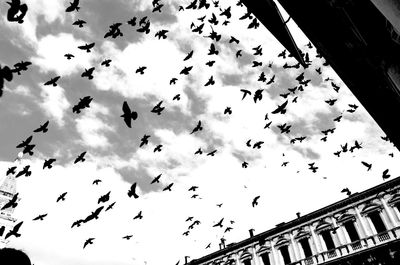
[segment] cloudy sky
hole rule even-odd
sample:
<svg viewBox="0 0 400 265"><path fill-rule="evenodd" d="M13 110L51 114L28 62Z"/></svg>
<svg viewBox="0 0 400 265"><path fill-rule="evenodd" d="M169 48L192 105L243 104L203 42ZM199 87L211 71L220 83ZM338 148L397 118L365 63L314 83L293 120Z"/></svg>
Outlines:
<svg viewBox="0 0 400 265"><path fill-rule="evenodd" d="M381 139L386 136L341 80L317 53L292 20L288 24L300 49L309 55L312 64L307 68L283 68L283 64L296 65L295 58L277 56L285 49L262 25L256 29L248 27L252 19L239 20L248 11L234 1L220 0L217 7L211 1L209 9L185 9L191 1L161 0L161 12L152 12L153 6L149 0L81 0L79 12L64 12L69 5L68 0L25 0L29 8L23 24L6 21L8 6L4 0L0 5L1 18L0 25L0 64L11 66L22 60L32 62L28 69L6 84L0 107L0 180L4 177L8 167L17 166L17 172L29 164L33 175L17 178L17 187L21 201L15 211L16 218L23 223L20 238L11 238L9 245L26 251L36 265L167 264L184 263L184 257L197 258L217 250L220 238L225 238L227 243L237 242L247 237L250 227L259 233L273 227L278 223L296 218L296 211L305 214L346 197L341 191L345 187L356 193L383 182L381 173L388 168L392 178L399 175L400 169L395 162L399 153L390 142ZM99 206L107 207L115 201L113 209L101 212L99 218L71 229L72 223L87 216ZM20 151L15 146L31 135L35 147L33 156L26 154L20 160L14 161ZM121 117L124 100L139 115L129 129ZM90 107L77 114L71 109L85 96L93 97ZM139 20L146 16L151 21L149 34L137 32ZM111 24L119 22L122 36L104 38ZM300 84L295 78L304 72L304 80L311 80L303 89L285 94ZM363 148L334 155L346 144L350 150L357 140ZM139 199L129 198L127 192L136 181ZM34 129L49 120L49 132L33 133ZM85 70L95 66L92 81L80 76ZM43 161L50 158L57 159L52 169L43 169ZM270 113L287 100L285 115ZM95 46L89 54L76 47L94 42ZM165 108L160 115L150 112L161 100ZM74 164L75 157L85 151L86 162ZM45 86L44 82L61 75L56 86ZM98 204L98 198L110 191L110 201ZM262 89L262 99L255 102L252 97L257 89ZM150 135L148 146L139 147L142 136ZM208 55L211 42L215 45L219 55ZM87 21L82 28L72 25L78 18ZM166 39L154 37L159 30L167 30ZM282 133L278 126L286 124L291 126L289 133ZM221 38L218 42L208 37L213 29ZM190 134L199 120L204 130ZM323 141L322 131L337 128ZM191 31L201 24L204 18L203 33ZM87 238L95 238L92 245L82 248ZM58 196L67 191L66 200L56 203ZM182 68L193 66L188 75L180 74ZM253 93L242 99L241 89L246 89ZM36 216L48 213L43 221L32 221ZM223 228L211 227L224 217ZM231 18L220 14L230 6ZM126 23L134 17L138 18L134 27ZM253 55L258 45L262 48L262 55ZM260 196L257 207L251 205L255 196ZM106 59L112 60L108 68L100 64ZM309 162L318 167L315 173L309 169ZM137 68L145 66L144 74L135 73ZM149 184L161 173L160 183ZM373 164L369 172L361 161ZM214 13L219 23L209 24ZM212 75L215 84L204 86ZM333 88L331 81L341 87L337 93ZM338 99L332 107L324 101ZM143 219L132 219L142 210ZM68 53L75 55L70 61L63 55ZM264 142L259 149L252 146L259 141ZM162 190L173 182L171 192ZM184 62L185 57L192 51L194 56ZM304 142L290 140L306 136ZM261 66L253 67L253 61L262 62ZM157 145L162 145L160 152L153 152ZM359 106L353 113L349 104ZM197 219L201 223L187 229ZM240 41L230 43L231 35ZM214 157L205 155L216 149ZM196 191L187 191L192 186L198 186ZM122 239L125 235L133 235L130 240ZM223 114L228 106L232 114ZM199 148L204 152L200 155L194 154ZM210 61L216 61L211 67L205 64ZM175 85L170 83L171 78L177 78ZM91 184L97 179L102 181L97 185ZM178 93L181 100L172 100ZM342 114L340 122L333 120ZM240 49L243 56L235 57ZM224 232L227 227L234 228L229 232ZM274 76L274 83L266 84ZM241 165L247 161L247 169ZM193 221L185 221L193 215Z"/></svg>

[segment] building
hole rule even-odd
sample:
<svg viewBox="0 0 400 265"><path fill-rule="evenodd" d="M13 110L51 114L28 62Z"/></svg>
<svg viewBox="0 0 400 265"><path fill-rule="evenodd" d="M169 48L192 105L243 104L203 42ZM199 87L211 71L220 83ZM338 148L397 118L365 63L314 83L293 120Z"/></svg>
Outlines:
<svg viewBox="0 0 400 265"><path fill-rule="evenodd" d="M377 264L382 265L400 265L400 177L392 180L359 193L355 193L347 198L303 216L299 216L290 222L278 224L276 227L262 233L255 235L250 230L250 237L238 243L230 244L225 247L223 242L220 246L220 250L195 260L190 261L188 265L312 265L316 264L349 265Z"/></svg>
<svg viewBox="0 0 400 265"><path fill-rule="evenodd" d="M400 128L393 120L394 115L400 112L400 4L398 0L277 0L284 9L310 40L361 103L398 149L400 149ZM296 54L298 50L273 0L256 1L252 0L241 0L257 18L286 48L296 58L303 64Z"/></svg>
<svg viewBox="0 0 400 265"><path fill-rule="evenodd" d="M9 242L5 238L6 233L14 227L16 220L13 216L14 207L8 208L4 210L1 210L5 204L11 200L16 192L16 181L14 176L9 175L4 178L1 182L0 189L0 248L2 248Z"/></svg>

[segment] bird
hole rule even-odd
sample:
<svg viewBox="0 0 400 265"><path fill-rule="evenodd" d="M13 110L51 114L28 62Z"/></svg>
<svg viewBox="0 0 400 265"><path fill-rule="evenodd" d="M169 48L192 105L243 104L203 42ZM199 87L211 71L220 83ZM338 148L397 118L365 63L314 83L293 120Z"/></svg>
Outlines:
<svg viewBox="0 0 400 265"><path fill-rule="evenodd" d="M109 67L111 62L113 61L111 59L107 59L103 61L102 61L101 65L107 67Z"/></svg>
<svg viewBox="0 0 400 265"><path fill-rule="evenodd" d="M2 210L4 210L8 208L13 208L17 207L18 203L18 197L19 193L15 193L17 194L14 194L12 198L6 203L5 203L1 209Z"/></svg>
<svg viewBox="0 0 400 265"><path fill-rule="evenodd" d="M64 54L64 58L65 57L68 59L66 60L70 60L75 57L73 54L67 53L68 54Z"/></svg>
<svg viewBox="0 0 400 265"><path fill-rule="evenodd" d="M71 228L76 227L74 226L80 227L81 225L84 221L81 219L80 220L74 221L71 227Z"/></svg>
<svg viewBox="0 0 400 265"><path fill-rule="evenodd" d="M19 62L15 64L14 65L14 69L11 71L17 73L19 75L21 75L21 71L26 71L28 70L28 66L32 64L31 62L27 61L23 61Z"/></svg>
<svg viewBox="0 0 400 265"><path fill-rule="evenodd" d="M190 134L192 134L199 131L203 130L202 123L201 125L201 120L199 120L196 126L192 131Z"/></svg>
<svg viewBox="0 0 400 265"><path fill-rule="evenodd" d="M60 195L59 196L56 201L57 202L66 200L65 199L66 194L67 196L67 192L65 192Z"/></svg>
<svg viewBox="0 0 400 265"><path fill-rule="evenodd" d="M350 196L351 195L351 191L346 187L347 188L342 189L341 193L342 191L342 193L346 193L347 196Z"/></svg>
<svg viewBox="0 0 400 265"><path fill-rule="evenodd" d="M137 183L135 183L137 182L133 183L128 191L128 193L127 193L129 197L133 197L132 196L136 199L139 198L139 197L136 192Z"/></svg>
<svg viewBox="0 0 400 265"><path fill-rule="evenodd" d="M71 12L76 11L78 12L80 8L79 5L79 0L75 0L72 2L70 2L70 6L67 7L65 11L66 12Z"/></svg>
<svg viewBox="0 0 400 265"><path fill-rule="evenodd" d="M134 220L137 219L142 219L143 218L142 211L138 211L140 212L133 218Z"/></svg>
<svg viewBox="0 0 400 265"><path fill-rule="evenodd" d="M80 28L82 28L84 24L88 23L87 22L83 20L79 19L75 21L74 21L72 25L75 25L79 27Z"/></svg>
<svg viewBox="0 0 400 265"><path fill-rule="evenodd" d="M163 174L160 174L152 180L150 184L159 183L159 180L162 175Z"/></svg>
<svg viewBox="0 0 400 265"><path fill-rule="evenodd" d="M52 167L52 163L53 163L57 160L53 158L51 158L46 160L45 161L43 165L43 169L45 169L47 167L49 169L53 168Z"/></svg>
<svg viewBox="0 0 400 265"><path fill-rule="evenodd" d="M260 141L256 142L253 146L253 150L255 148L260 149L262 144L265 143L263 141Z"/></svg>
<svg viewBox="0 0 400 265"><path fill-rule="evenodd" d="M153 152L161 152L162 150L163 145L161 144L157 145L154 149Z"/></svg>
<svg viewBox="0 0 400 265"><path fill-rule="evenodd" d="M89 44L85 44L77 47L82 50L86 50L87 53L90 53L92 48L95 46L95 43L91 43Z"/></svg>
<svg viewBox="0 0 400 265"><path fill-rule="evenodd" d="M187 190L190 191L194 191L195 193L196 189L200 188L197 186L192 186Z"/></svg>
<svg viewBox="0 0 400 265"><path fill-rule="evenodd" d="M46 133L48 130L49 121L46 121L43 125L39 125L41 126L33 131L34 132L36 133L41 132Z"/></svg>
<svg viewBox="0 0 400 265"><path fill-rule="evenodd" d="M221 227L222 228L223 227L222 223L224 219L223 217L220 221L213 225L213 227Z"/></svg>
<svg viewBox="0 0 400 265"><path fill-rule="evenodd" d="M225 233L229 232L234 228L230 227L226 227L226 228L224 232Z"/></svg>
<svg viewBox="0 0 400 265"><path fill-rule="evenodd" d="M389 178L390 178L391 175L389 173L388 175L389 169L387 169L383 171L382 176L383 180L385 180Z"/></svg>
<svg viewBox="0 0 400 265"><path fill-rule="evenodd" d="M189 74L193 67L194 66L188 66L190 67L185 67L181 70L180 74L187 75Z"/></svg>
<svg viewBox="0 0 400 265"><path fill-rule="evenodd" d="M136 22L137 18L135 17L131 18L128 22L127 20L127 24L132 26L136 26Z"/></svg>
<svg viewBox="0 0 400 265"><path fill-rule="evenodd" d="M131 127L131 122L132 120L136 120L138 116L137 112L131 110L127 102L125 100L122 107L123 113L124 114L119 117L123 117L126 124L130 129Z"/></svg>
<svg viewBox="0 0 400 265"><path fill-rule="evenodd" d="M86 151L83 152L75 159L74 164L78 163L79 162L84 162L85 160L84 155L85 157Z"/></svg>
<svg viewBox="0 0 400 265"><path fill-rule="evenodd" d="M256 207L254 206L258 205L258 200L260 197L261 196L257 196L253 199L252 203L252 207Z"/></svg>
<svg viewBox="0 0 400 265"><path fill-rule="evenodd" d="M84 250L86 246L90 244L93 244L93 240L96 238L88 238L84 243L83 248Z"/></svg>
<svg viewBox="0 0 400 265"><path fill-rule="evenodd" d="M191 221L192 221L194 217L188 217L186 220L186 222Z"/></svg>
<svg viewBox="0 0 400 265"><path fill-rule="evenodd" d="M231 107L226 107L224 111L224 114L228 114L231 115L232 113Z"/></svg>
<svg viewBox="0 0 400 265"><path fill-rule="evenodd" d="M211 43L210 46L208 55L218 55L219 53L219 51L218 51L213 43Z"/></svg>
<svg viewBox="0 0 400 265"><path fill-rule="evenodd" d="M111 209L112 209L116 202L111 203L108 207L107 207L105 211L107 211Z"/></svg>
<svg viewBox="0 0 400 265"><path fill-rule="evenodd" d="M234 43L239 44L240 41L234 37L232 35L229 41L229 43Z"/></svg>
<svg viewBox="0 0 400 265"><path fill-rule="evenodd" d="M222 207L223 203L221 203L219 204L215 205L220 208Z"/></svg>
<svg viewBox="0 0 400 265"><path fill-rule="evenodd" d="M207 156L214 156L217 151L216 149L212 151L208 153L207 152Z"/></svg>
<svg viewBox="0 0 400 265"><path fill-rule="evenodd" d="M100 218L99 217L99 215L104 207L105 206L101 206L99 207L93 212L86 217L83 221L85 223L86 223L92 220Z"/></svg>
<svg viewBox="0 0 400 265"><path fill-rule="evenodd" d="M98 200L98 204L107 202L108 200L109 202L110 196L111 191L109 191L109 192L101 196L100 197Z"/></svg>
<svg viewBox="0 0 400 265"><path fill-rule="evenodd" d="M214 85L215 83L215 82L212 75L211 76L204 86Z"/></svg>
<svg viewBox="0 0 400 265"><path fill-rule="evenodd" d="M16 178L21 177L19 176L25 175L26 177L30 176L32 172L29 170L30 166L31 165L28 165L24 167L22 171L21 169L20 173L19 171L15 177Z"/></svg>
<svg viewBox="0 0 400 265"><path fill-rule="evenodd" d="M75 113L79 114L83 109L91 107L90 106L90 104L93 99L93 98L89 96L84 96L86 97L81 98L77 104L73 106L72 111Z"/></svg>
<svg viewBox="0 0 400 265"><path fill-rule="evenodd" d="M171 183L168 185L164 188L163 187L163 191L168 191L166 190L171 191L173 191L171 189L174 183Z"/></svg>
<svg viewBox="0 0 400 265"><path fill-rule="evenodd" d="M175 85L177 80L179 79L176 78L172 78L169 83L170 85L174 84Z"/></svg>
<svg viewBox="0 0 400 265"><path fill-rule="evenodd" d="M198 155L196 154L201 155L203 152L201 148L200 148L193 154Z"/></svg>
<svg viewBox="0 0 400 265"><path fill-rule="evenodd" d="M23 18L24 18L28 10L28 6L25 4L21 4L20 0L11 0L11 2L8 2L6 3L10 5L10 7L7 12L7 20L11 22L17 22L20 24L22 24L24 22Z"/></svg>
<svg viewBox="0 0 400 265"><path fill-rule="evenodd" d="M30 144L33 138L32 134L31 136L30 136L26 139L21 142L21 143L16 146L16 148L24 148Z"/></svg>
<svg viewBox="0 0 400 265"><path fill-rule="evenodd" d="M18 168L15 166L8 168L6 174L7 175L12 174L13 176L16 172L14 171Z"/></svg>
<svg viewBox="0 0 400 265"><path fill-rule="evenodd" d="M152 12L157 12L157 11L161 13L161 8L165 5L161 4L159 4L153 8Z"/></svg>
<svg viewBox="0 0 400 265"><path fill-rule="evenodd" d="M19 232L19 230L23 223L23 221L20 222L16 225L6 234L4 239L6 239L10 237L11 236L19 237L22 235Z"/></svg>
<svg viewBox="0 0 400 265"><path fill-rule="evenodd" d="M279 114L285 114L286 112L286 107L288 103L287 99L283 104L279 105L278 106L275 110L270 113L275 114L281 113Z"/></svg>
<svg viewBox="0 0 400 265"><path fill-rule="evenodd" d="M161 105L163 102L164 101L160 101L156 106L155 105L151 111L152 113L156 113L157 115L161 115L161 113L165 108L166 107L161 107Z"/></svg>
<svg viewBox="0 0 400 265"><path fill-rule="evenodd" d="M99 179L97 179L93 181L92 184L93 185L97 185L101 182L103 181Z"/></svg>
<svg viewBox="0 0 400 265"><path fill-rule="evenodd" d="M43 214L39 215L33 219L33 221L37 221L38 220L43 221L44 219L47 215L48 214Z"/></svg>
<svg viewBox="0 0 400 265"><path fill-rule="evenodd" d="M247 95L251 95L251 91L244 89L240 89L241 92L243 92L242 101Z"/></svg>
<svg viewBox="0 0 400 265"><path fill-rule="evenodd" d="M133 236L134 235L127 235L123 237L121 238L123 239L130 240Z"/></svg>
<svg viewBox="0 0 400 265"><path fill-rule="evenodd" d="M186 61L190 59L191 58L192 58L194 52L192 49L185 57L183 60L184 61Z"/></svg>
<svg viewBox="0 0 400 265"><path fill-rule="evenodd" d="M144 146L144 145L148 145L149 141L147 140L152 136L148 135L145 134L141 139L140 142L141 140L141 142L139 146L140 148Z"/></svg>
<svg viewBox="0 0 400 265"><path fill-rule="evenodd" d="M247 168L248 166L248 162L244 161L242 163L242 168Z"/></svg>
<svg viewBox="0 0 400 265"><path fill-rule="evenodd" d="M366 167L367 167L367 171L371 171L370 170L372 166L372 164L370 163L366 163L368 162L361 161L362 164Z"/></svg>
<svg viewBox="0 0 400 265"><path fill-rule="evenodd" d="M158 37L158 39L166 39L167 37L167 35L166 34L170 31L166 30L158 30L160 31L156 32L155 37Z"/></svg>
<svg viewBox="0 0 400 265"><path fill-rule="evenodd" d="M4 81L6 81L11 82L13 78L13 73L11 69L7 66L1 67L1 64L0 66L0 97L2 96L3 92L4 85Z"/></svg>
<svg viewBox="0 0 400 265"><path fill-rule="evenodd" d="M60 76L55 76L57 77L52 78L48 81L43 84L46 86L51 85L55 87L58 85L57 82L60 78Z"/></svg>
<svg viewBox="0 0 400 265"><path fill-rule="evenodd" d="M93 73L95 69L95 67L92 67L88 69L85 68L84 72L81 75L81 77L87 77L89 80L93 79Z"/></svg>

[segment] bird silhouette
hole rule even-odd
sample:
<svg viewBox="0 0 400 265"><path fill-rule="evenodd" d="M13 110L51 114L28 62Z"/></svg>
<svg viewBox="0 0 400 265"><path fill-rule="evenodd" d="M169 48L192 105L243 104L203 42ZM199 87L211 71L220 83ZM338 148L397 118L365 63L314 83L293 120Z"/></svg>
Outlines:
<svg viewBox="0 0 400 265"><path fill-rule="evenodd" d="M167 37L167 35L166 34L170 31L166 30L158 30L160 31L156 32L155 37L158 37L158 39L166 39Z"/></svg>
<svg viewBox="0 0 400 265"><path fill-rule="evenodd" d="M232 111L230 107L226 107L224 111L224 114L228 114L231 115L232 113Z"/></svg>
<svg viewBox="0 0 400 265"><path fill-rule="evenodd" d="M6 234L4 239L7 239L12 236L18 237L17 238L21 236L20 232L19 234L19 229L20 229L23 223L23 221L20 222L16 225Z"/></svg>
<svg viewBox="0 0 400 265"><path fill-rule="evenodd" d="M162 175L163 174L160 174L152 180L150 184L159 183L159 180Z"/></svg>
<svg viewBox="0 0 400 265"><path fill-rule="evenodd" d="M17 172L15 170L18 168L15 166L12 167L8 168L6 174L7 175L11 174L13 175Z"/></svg>
<svg viewBox="0 0 400 265"><path fill-rule="evenodd" d="M33 219L33 221L37 221L38 220L43 221L44 219L48 214L42 214L40 215L39 215Z"/></svg>
<svg viewBox="0 0 400 265"><path fill-rule="evenodd" d="M288 103L287 99L283 104L279 105L278 106L275 110L270 113L275 114L281 113L279 114L285 114L286 112L286 107Z"/></svg>
<svg viewBox="0 0 400 265"><path fill-rule="evenodd" d="M13 208L17 207L18 203L18 197L19 193L15 193L17 194L14 194L12 198L6 203L5 203L1 209L2 210L8 209L9 208Z"/></svg>
<svg viewBox="0 0 400 265"><path fill-rule="evenodd" d="M109 67L111 62L113 61L111 59L107 59L103 61L102 61L101 65L107 67Z"/></svg>
<svg viewBox="0 0 400 265"><path fill-rule="evenodd" d="M123 239L130 240L133 236L134 235L127 235L123 237L121 238Z"/></svg>
<svg viewBox="0 0 400 265"><path fill-rule="evenodd" d="M180 74L187 75L189 75L190 71L192 70L193 66L188 66L190 67L185 67L181 70Z"/></svg>
<svg viewBox="0 0 400 265"><path fill-rule="evenodd" d="M136 220L134 219L142 219L143 218L142 213L142 211L141 211L132 219Z"/></svg>
<svg viewBox="0 0 400 265"><path fill-rule="evenodd" d="M28 10L28 6L25 4L21 4L21 1L19 0L11 0L11 2L8 2L6 3L10 5L10 7L7 12L7 20L10 22L17 22L20 24L21 24L25 21L23 20Z"/></svg>
<svg viewBox="0 0 400 265"><path fill-rule="evenodd" d="M208 55L218 55L219 53L219 51L218 51L213 43L211 43L210 46L209 50Z"/></svg>
<svg viewBox="0 0 400 265"><path fill-rule="evenodd" d="M214 156L217 151L216 149L212 151L208 153L207 152L207 156Z"/></svg>
<svg viewBox="0 0 400 265"><path fill-rule="evenodd" d="M213 227L221 227L222 228L223 227L222 223L224 219L223 217L220 221L213 225Z"/></svg>
<svg viewBox="0 0 400 265"><path fill-rule="evenodd" d="M134 17L132 18L128 21L127 20L127 24L133 26L131 27L136 26L136 23L137 17Z"/></svg>
<svg viewBox="0 0 400 265"><path fill-rule="evenodd" d="M128 193L127 193L129 197L133 197L132 196L136 199L139 198L139 197L136 192L137 183L135 183L137 182L133 183L128 191Z"/></svg>
<svg viewBox="0 0 400 265"><path fill-rule="evenodd" d="M93 99L93 98L89 96L85 96L85 97L79 99L79 102L75 105L74 105L72 109L73 113L75 113L80 114L83 109L91 107L90 106L90 104Z"/></svg>
<svg viewBox="0 0 400 265"><path fill-rule="evenodd" d="M46 86L51 85L55 87L58 85L57 82L60 78L60 76L55 76L57 77L52 78L48 81L43 84Z"/></svg>
<svg viewBox="0 0 400 265"><path fill-rule="evenodd" d="M73 222L73 225L72 223L71 228L76 227L74 226L79 227L81 226L81 224L85 221L81 219L80 219L78 220Z"/></svg>
<svg viewBox="0 0 400 265"><path fill-rule="evenodd" d="M24 167L22 171L21 169L20 173L19 171L15 177L16 178L21 177L19 176L25 175L26 177L30 176L32 172L28 169L30 169L30 165L28 165Z"/></svg>
<svg viewBox="0 0 400 265"><path fill-rule="evenodd" d="M200 148L193 154L198 155L196 154L201 155L203 152L201 148Z"/></svg>
<svg viewBox="0 0 400 265"><path fill-rule="evenodd" d="M12 71L10 72L17 73L17 75L21 75L21 71L26 71L28 70L28 66L32 64L31 62L27 61L23 61L19 62L15 64L14 65L14 69L10 70Z"/></svg>
<svg viewBox="0 0 400 265"><path fill-rule="evenodd" d="M258 201L260 197L261 196L257 196L253 199L252 203L252 207L256 207L254 206L258 205Z"/></svg>
<svg viewBox="0 0 400 265"><path fill-rule="evenodd" d="M86 151L83 152L75 159L74 164L78 163L79 162L84 162L85 160L84 155L85 157Z"/></svg>
<svg viewBox="0 0 400 265"><path fill-rule="evenodd" d="M153 152L161 152L162 150L163 145L161 144L157 145L154 149Z"/></svg>
<svg viewBox="0 0 400 265"><path fill-rule="evenodd" d="M385 180L389 178L390 178L391 175L387 173L389 173L389 169L387 169L383 171L382 176L383 180Z"/></svg>
<svg viewBox="0 0 400 265"><path fill-rule="evenodd" d="M202 125L201 120L199 120L196 126L192 131L190 134L192 134L199 131L203 130L203 129Z"/></svg>
<svg viewBox="0 0 400 265"><path fill-rule="evenodd" d="M176 78L172 78L169 83L170 85L174 84L175 85L177 80L179 79Z"/></svg>
<svg viewBox="0 0 400 265"><path fill-rule="evenodd" d="M109 192L101 196L100 197L98 200L98 204L107 202L108 200L109 202L110 196L111 191L109 191Z"/></svg>
<svg viewBox="0 0 400 265"><path fill-rule="evenodd" d="M251 95L251 91L244 89L240 89L241 92L243 92L242 101L247 95Z"/></svg>
<svg viewBox="0 0 400 265"><path fill-rule="evenodd" d="M89 43L91 44L87 44L79 46L78 47L79 49L84 50L88 53L90 53L92 48L94 48L95 44L96 43Z"/></svg>
<svg viewBox="0 0 400 265"><path fill-rule="evenodd" d="M65 57L69 60L70 60L75 57L73 54L67 53L68 54L64 54L64 58Z"/></svg>
<svg viewBox="0 0 400 265"><path fill-rule="evenodd" d="M57 202L61 201L65 201L65 197L67 194L67 192L65 192L60 195L59 196L56 201Z"/></svg>
<svg viewBox="0 0 400 265"><path fill-rule="evenodd" d="M198 189L198 186L192 186L187 190L190 191L194 191L195 193L196 189Z"/></svg>
<svg viewBox="0 0 400 265"><path fill-rule="evenodd" d="M66 12L71 12L76 11L78 12L80 8L79 5L79 0L75 0L72 2L70 2L70 6L67 7L65 11Z"/></svg>
<svg viewBox="0 0 400 265"><path fill-rule="evenodd" d="M342 191L342 193L346 193L347 196L350 196L351 195L351 191L346 187L347 188L342 189L341 193Z"/></svg>
<svg viewBox="0 0 400 265"><path fill-rule="evenodd" d="M166 108L161 106L161 105L163 102L164 101L160 101L156 106L155 105L151 111L152 113L156 113L157 115L161 115L161 112Z"/></svg>
<svg viewBox="0 0 400 265"><path fill-rule="evenodd" d="M111 209L112 209L116 202L111 203L108 207L107 207L105 211L107 211Z"/></svg>
<svg viewBox="0 0 400 265"><path fill-rule="evenodd" d="M101 182L103 181L99 179L95 179L92 183L92 185L97 185Z"/></svg>
<svg viewBox="0 0 400 265"><path fill-rule="evenodd" d="M171 183L164 188L163 187L163 191L173 191L171 189L174 183Z"/></svg>
<svg viewBox="0 0 400 265"><path fill-rule="evenodd" d="M36 133L41 132L46 133L48 130L49 121L46 121L43 125L39 125L41 126L33 131L34 132Z"/></svg>
<svg viewBox="0 0 400 265"><path fill-rule="evenodd" d="M88 222L99 218L99 214L100 214L104 207L105 206L101 206L99 207L93 212L86 217L83 221L85 223L87 223Z"/></svg>
<svg viewBox="0 0 400 265"><path fill-rule="evenodd" d="M75 25L79 27L80 28L81 28L85 25L83 24L87 24L87 22L81 19L77 19L79 20L74 21L72 25Z"/></svg>
<svg viewBox="0 0 400 265"><path fill-rule="evenodd" d="M131 110L127 102L125 100L122 107L123 113L124 114L120 116L123 117L126 124L130 129L131 127L131 122L132 120L136 120L138 116L137 112Z"/></svg>
<svg viewBox="0 0 400 265"><path fill-rule="evenodd" d="M85 68L84 72L81 75L81 77L87 77L89 80L93 79L93 73L95 69L95 67L92 67L88 69Z"/></svg>
<svg viewBox="0 0 400 265"><path fill-rule="evenodd" d="M2 96L3 92L4 85L4 81L6 81L11 82L13 78L13 74L11 69L7 66L3 66L3 68L0 64L0 97Z"/></svg>
<svg viewBox="0 0 400 265"><path fill-rule="evenodd" d="M87 245L92 244L93 244L93 240L96 238L89 238L84 242L83 249L85 249Z"/></svg>
<svg viewBox="0 0 400 265"><path fill-rule="evenodd" d="M30 144L33 138L32 134L31 136L30 136L26 139L21 142L21 143L16 146L16 148L24 148Z"/></svg>
<svg viewBox="0 0 400 265"><path fill-rule="evenodd" d="M362 161L361 162L366 168L367 166L367 171L370 171L372 166L372 164Z"/></svg>
<svg viewBox="0 0 400 265"><path fill-rule="evenodd" d="M53 158L51 158L46 160L45 161L43 165L43 169L45 169L47 167L49 169L51 169L53 167L52 163L53 163L57 160Z"/></svg>

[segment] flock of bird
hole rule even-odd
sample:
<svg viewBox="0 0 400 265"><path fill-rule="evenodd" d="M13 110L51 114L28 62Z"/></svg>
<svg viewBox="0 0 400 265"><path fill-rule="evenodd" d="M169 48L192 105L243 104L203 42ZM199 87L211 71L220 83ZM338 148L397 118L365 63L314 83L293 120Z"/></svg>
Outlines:
<svg viewBox="0 0 400 265"><path fill-rule="evenodd" d="M212 31L205 37L211 40L209 51L205 56L218 56L219 52L216 44L222 39L222 35L212 28L218 24L227 25L232 21L231 6L223 9L216 0L210 3L206 0L194 0L186 6L179 6L178 11L183 12L188 9L199 10L214 7L220 13L214 12L209 16L205 15L192 22L189 29L195 34L203 34L207 21ZM296 104L299 97L312 80L308 76L304 68L303 71L294 78L297 84L278 95L282 100L275 109L265 115L265 123L264 129L271 129L271 126L275 125L281 134L288 136L289 143L293 145L306 141L310 136L304 135L289 138L292 127L288 122L274 125L272 117L285 115L292 104ZM121 28L125 23L131 27L137 27L136 32L143 34L148 34L152 31L150 19L146 16L141 18L133 17L124 23L120 22L110 25L103 38L116 38L124 36ZM101 215L113 208L116 202L110 202L111 196L111 191L99 197L98 204L92 212L72 222L71 228L80 227L89 222L99 219ZM14 74L20 75L22 71L27 71L32 62L22 61L17 63L13 67L5 66L0 66L0 97L2 94L5 81L11 82ZM17 0L12 0L7 15L8 22L24 23L24 17L28 11L28 6ZM121 119L129 129L133 127L140 114L129 105L128 101L123 101ZM264 87L254 91L240 88L241 100L253 100L255 104L261 101L266 90ZM16 146L25 155L33 156L36 145L32 143L35 135L31 135ZM339 157L347 152L352 153L364 147L360 141L352 143L344 143L333 155ZM72 108L72 112L78 115L88 109L93 99L90 95L79 99L79 100ZM30 164L18 170L17 166L10 167L5 175L13 175L17 178L31 176ZM248 29L255 29L259 28L259 22L248 10L238 19L249 20ZM189 76L194 66L185 66L177 76L171 77L169 85L175 85L181 76ZM350 115L356 111L358 106L354 104L348 104L348 108L332 120L338 124L344 115ZM189 236L192 229L201 224L200 220L193 220L194 216L189 216L185 222L191 222L182 234L184 236ZM211 227L224 228L224 233L230 232L235 221L231 219L228 225L223 224L225 217L216 222ZM275 81L275 74L268 78L262 70L257 81L264 85L272 85ZM5 238L22 236L19 232L23 220L6 233ZM247 139L246 146L253 149L262 149L264 142L259 140ZM335 131L336 127L331 127L321 131L321 142L326 142ZM127 191L127 197L136 199L140 197L137 192L138 185L135 181ZM10 201L3 206L1 210L18 207L19 196L17 192ZM80 8L80 0L75 0L66 7L65 12L78 12ZM96 68L94 66L82 72L81 77L90 80L94 78ZM194 155L198 155L215 156L218 150L214 149L205 151L199 148L194 151ZM188 134L196 134L203 130L204 121L198 120ZM150 111L157 115L161 115L166 109L161 100ZM153 0L153 13L157 14L163 11L164 4L159 0ZM329 77L323 80L334 92L339 93L340 87ZM33 131L36 134L48 132L48 128L50 121L46 121ZM94 42L81 45L76 48L90 53L96 46ZM56 76L43 83L43 85L56 87L62 76ZM43 170L52 168L57 159L48 157L43 163ZM308 69L313 67L309 52L301 52ZM161 39L167 39L168 30L164 29L154 33L154 37ZM145 134L140 140L139 149L149 144L150 135ZM252 48L254 59L263 54L262 45ZM74 164L85 162L86 150L75 157ZM190 198L197 199L200 195L195 191L200 187L192 186L187 190L192 193ZM291 64L285 62L282 69L301 68L300 63ZM315 174L319 168L315 162L310 162L307 168ZM283 60L293 56L284 50L276 55ZM81 18L72 23L79 28L84 27L87 22ZM141 66L136 69L135 74L146 75L147 66ZM322 75L322 68L330 64L326 62L313 69L318 75ZM233 36L229 36L229 45L238 45L241 41ZM60 203L67 199L67 191L59 195L55 202ZM35 217L32 221L44 221L49 214L45 213ZM212 86L216 84L213 74L203 86ZM328 106L334 106L339 98L330 98L325 101ZM261 195L256 195L251 203L251 207L257 207ZM95 238L91 237L84 242L83 249L94 243ZM259 68L264 64L256 59L252 61L252 67ZM101 63L101 67L110 67L112 59L106 59ZM231 115L233 111L232 107L226 106L223 112L224 115ZM183 59L183 61L190 61L195 51L191 50ZM160 183L161 174L152 179L150 185ZM161 190L165 191L171 191L175 183L171 182ZM135 220L145 218L141 209L133 218ZM361 161L368 171L372 169L372 163ZM391 177L387 168L382 174L382 179ZM76 55L68 53L63 56L68 60L72 60ZM163 145L159 144L154 148L154 152L161 152ZM242 54L242 50L238 49L234 56L238 59ZM215 60L206 61L206 66L213 67ZM341 192L351 196L349 188L344 188ZM180 101L180 94L173 95L173 100ZM246 161L242 161L242 167L247 168L250 164ZM309 42L306 46L309 51L315 48ZM123 235L122 239L129 240L133 235ZM290 161L283 161L281 167L286 167ZM99 185L101 179L96 179L92 185ZM272 69L274 62L270 62L267 66ZM243 7L243 3L239 1L236 6ZM322 58L321 54L317 52L317 58ZM0 231L0 237L4 232L4 227ZM386 137L381 138L386 141L391 141ZM207 243L206 248L210 248L211 243ZM221 207L223 203L219 203L216 207Z"/></svg>

